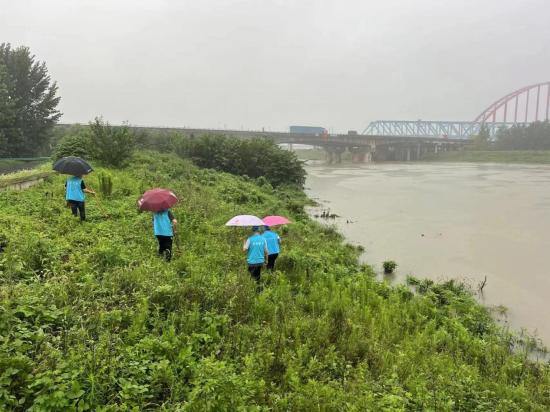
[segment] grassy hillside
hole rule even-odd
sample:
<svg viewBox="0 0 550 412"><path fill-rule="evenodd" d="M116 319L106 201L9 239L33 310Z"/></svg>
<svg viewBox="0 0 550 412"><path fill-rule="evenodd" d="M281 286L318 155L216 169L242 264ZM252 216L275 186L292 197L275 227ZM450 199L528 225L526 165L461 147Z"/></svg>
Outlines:
<svg viewBox="0 0 550 412"><path fill-rule="evenodd" d="M550 164L550 150L489 150L491 151L463 150L465 151L442 152L435 154L428 154L421 160L438 161L465 162L483 162L506 163L535 163Z"/></svg>
<svg viewBox="0 0 550 412"><path fill-rule="evenodd" d="M136 154L131 168L112 172L115 189L111 198L88 199L89 221L81 225L64 206L62 176L25 192L0 192L0 237L7 238L8 247L0 256L0 410L77 410L300 411L427 410L496 411L548 410L550 406L550 366L530 362L516 339L500 331L487 313L460 284L415 282L415 292L403 285L394 287L376 281L370 268L357 264L357 250L343 243L338 233L310 221L303 212L304 194L286 188L272 189L269 185L195 167L170 155ZM229 217L240 213L289 215L296 223L283 230L284 248L275 273L264 275L263 291L257 292L247 272L241 247L246 231L222 226ZM173 262L167 263L157 257L150 214L136 212L135 201L141 192L153 186L169 186L184 199L174 211L181 225ZM97 186L97 175L86 178L89 187Z"/></svg>

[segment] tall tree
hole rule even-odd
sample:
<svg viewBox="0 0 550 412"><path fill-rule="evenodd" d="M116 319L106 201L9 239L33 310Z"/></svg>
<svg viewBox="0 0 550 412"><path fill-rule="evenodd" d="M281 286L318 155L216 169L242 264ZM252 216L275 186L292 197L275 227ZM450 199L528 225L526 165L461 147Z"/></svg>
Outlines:
<svg viewBox="0 0 550 412"><path fill-rule="evenodd" d="M42 153L48 144L48 140L51 129L59 119L61 114L57 108L60 98L57 94L58 88L56 83L52 82L47 70L46 64L37 60L27 47L20 47L13 49L9 43L1 43L0 48L0 109L5 110L0 117L0 139L3 139L3 149L0 149L0 156L32 156Z"/></svg>
<svg viewBox="0 0 550 412"><path fill-rule="evenodd" d="M14 132L13 128L14 124L15 113L12 100L9 95L7 85L7 71L4 65L0 64L0 157L4 157L8 156L8 136L11 136Z"/></svg>

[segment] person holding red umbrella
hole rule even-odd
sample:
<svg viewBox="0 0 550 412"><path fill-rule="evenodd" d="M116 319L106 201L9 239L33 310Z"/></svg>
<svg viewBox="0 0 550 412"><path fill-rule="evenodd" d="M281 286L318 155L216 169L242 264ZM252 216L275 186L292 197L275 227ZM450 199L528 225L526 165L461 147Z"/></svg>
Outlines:
<svg viewBox="0 0 550 412"><path fill-rule="evenodd" d="M166 259L166 261L170 261L172 256L172 249L173 237L176 229L177 221L171 211L170 208L177 203L178 200L174 193L165 189L154 189L146 191L138 201L138 206L141 210L145 210L153 212L153 228L154 234L158 241L159 245L158 253Z"/></svg>

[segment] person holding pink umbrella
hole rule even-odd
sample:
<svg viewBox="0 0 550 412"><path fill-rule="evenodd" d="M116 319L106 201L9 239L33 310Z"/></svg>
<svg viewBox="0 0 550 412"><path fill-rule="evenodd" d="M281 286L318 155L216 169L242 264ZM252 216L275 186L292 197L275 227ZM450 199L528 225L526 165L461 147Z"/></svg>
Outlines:
<svg viewBox="0 0 550 412"><path fill-rule="evenodd" d="M280 252L281 239L279 235L275 232L271 230L271 226L286 224L291 223L287 218L280 216L267 216L262 219L265 225L264 226L265 229L262 235L266 241L268 249L267 265L267 269L272 271L274 268L275 262Z"/></svg>
<svg viewBox="0 0 550 412"><path fill-rule="evenodd" d="M262 235L266 242L268 251L267 262L266 268L271 271L274 269L275 262L280 252L280 248L281 240L280 236L275 232L271 230L270 226L266 225L264 227L264 231Z"/></svg>

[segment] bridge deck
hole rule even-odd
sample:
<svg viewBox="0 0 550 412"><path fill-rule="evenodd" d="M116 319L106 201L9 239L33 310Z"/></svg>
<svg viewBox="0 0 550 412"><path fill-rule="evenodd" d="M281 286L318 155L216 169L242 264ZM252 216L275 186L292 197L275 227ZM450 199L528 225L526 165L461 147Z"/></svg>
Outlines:
<svg viewBox="0 0 550 412"><path fill-rule="evenodd" d="M348 134L326 135L328 136L280 132L253 131L210 129L180 128L133 126L133 128L139 129L172 132L177 132L189 135L199 136L206 134L217 134L247 139L261 137L272 140L277 143L304 144L318 146L366 146L390 144L443 144L464 145L468 144L471 140L437 137L414 137L394 136L372 135L352 135Z"/></svg>

